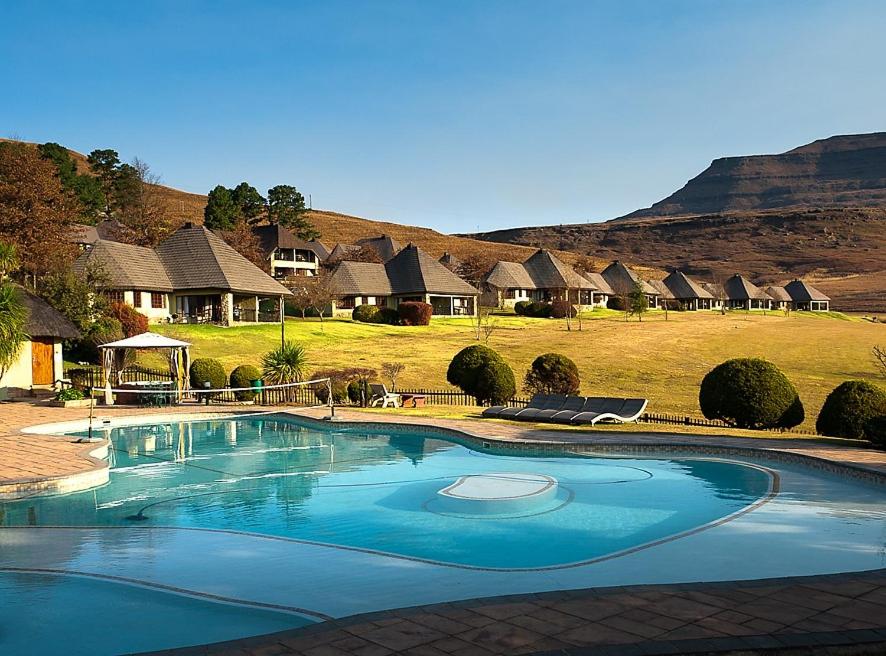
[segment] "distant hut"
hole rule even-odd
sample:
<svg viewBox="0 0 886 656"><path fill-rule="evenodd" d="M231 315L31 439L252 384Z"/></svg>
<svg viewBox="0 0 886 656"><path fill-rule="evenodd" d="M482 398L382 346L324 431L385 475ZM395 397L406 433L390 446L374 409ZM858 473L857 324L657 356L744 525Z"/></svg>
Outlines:
<svg viewBox="0 0 886 656"><path fill-rule="evenodd" d="M661 292L642 279L634 272L622 263L616 260L606 267L601 274L616 295L625 299L630 296L638 283L646 296L650 308L658 308Z"/></svg>
<svg viewBox="0 0 886 656"><path fill-rule="evenodd" d="M738 309L753 310L757 309L764 310L769 309L770 305L772 299L761 289L739 274L735 274L724 283L724 288L726 299L727 307L734 309Z"/></svg>
<svg viewBox="0 0 886 656"><path fill-rule="evenodd" d="M714 296L700 284L694 281L679 270L675 270L661 282L683 309L693 310L713 309Z"/></svg>
<svg viewBox="0 0 886 656"><path fill-rule="evenodd" d="M787 309L792 309L793 307L792 299L784 287L776 286L767 286L764 291L771 298L770 307L772 309L778 309L782 310Z"/></svg>
<svg viewBox="0 0 886 656"><path fill-rule="evenodd" d="M798 279L786 284L785 289L791 299L794 309L798 310L813 311L829 311L830 298L804 281Z"/></svg>

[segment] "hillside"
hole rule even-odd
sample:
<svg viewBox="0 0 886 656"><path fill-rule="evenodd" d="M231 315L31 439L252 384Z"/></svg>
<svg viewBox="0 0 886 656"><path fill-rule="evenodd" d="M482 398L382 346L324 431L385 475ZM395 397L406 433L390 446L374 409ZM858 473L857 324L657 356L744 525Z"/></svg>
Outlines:
<svg viewBox="0 0 886 656"><path fill-rule="evenodd" d="M782 283L795 276L804 276L834 298L834 307L845 310L886 311L886 132L863 135L849 135L820 140L778 155L721 158L669 197L647 208L604 223L515 228L474 235L490 241L567 249L605 259L618 258L662 269L679 268L707 279L718 279L741 271L760 283Z"/></svg>
<svg viewBox="0 0 886 656"><path fill-rule="evenodd" d="M645 209L638 210L621 218L621 220L668 216L707 214L738 211L755 211L794 207L886 207L886 132L838 136L816 141L781 154L729 157L715 159L709 167L673 194Z"/></svg>

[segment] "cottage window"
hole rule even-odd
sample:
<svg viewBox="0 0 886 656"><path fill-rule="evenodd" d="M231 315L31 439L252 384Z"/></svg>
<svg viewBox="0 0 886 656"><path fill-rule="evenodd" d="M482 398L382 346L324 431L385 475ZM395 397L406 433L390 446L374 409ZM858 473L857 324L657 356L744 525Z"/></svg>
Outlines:
<svg viewBox="0 0 886 656"><path fill-rule="evenodd" d="M151 307L155 309L162 309L165 305L165 301L163 293L153 292L151 294Z"/></svg>
<svg viewBox="0 0 886 656"><path fill-rule="evenodd" d="M338 307L341 309L353 309L355 306L355 297L349 296L341 299L338 303Z"/></svg>
<svg viewBox="0 0 886 656"><path fill-rule="evenodd" d="M504 297L507 299L513 299L517 297L519 293L519 290L511 289L506 289L505 292Z"/></svg>
<svg viewBox="0 0 886 656"><path fill-rule="evenodd" d="M104 294L108 301L112 303L124 303L124 295L123 291L119 290L105 290Z"/></svg>
<svg viewBox="0 0 886 656"><path fill-rule="evenodd" d="M142 295L141 291L133 291L133 308L141 308L141 299L142 301L141 295Z"/></svg>

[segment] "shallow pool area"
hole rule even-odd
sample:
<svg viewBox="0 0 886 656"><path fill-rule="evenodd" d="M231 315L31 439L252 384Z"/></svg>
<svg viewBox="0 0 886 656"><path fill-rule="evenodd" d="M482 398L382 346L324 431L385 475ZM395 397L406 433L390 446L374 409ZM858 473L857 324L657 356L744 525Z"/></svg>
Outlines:
<svg viewBox="0 0 886 656"><path fill-rule="evenodd" d="M110 429L112 470L109 485L86 492L0 503L0 604L15 596L19 614L51 607L59 617L77 617L76 597L108 599L105 605L142 608L148 621L126 630L152 639L148 650L259 634L355 613L484 596L599 586L746 579L869 570L886 566L886 493L881 486L773 460L672 453L628 456L486 448L429 429L325 424L281 414L128 426ZM89 653L119 654L119 642L101 642L99 627L83 630ZM16 646L23 636L10 617L0 619L0 653ZM166 612L172 617L165 632L150 629Z"/></svg>

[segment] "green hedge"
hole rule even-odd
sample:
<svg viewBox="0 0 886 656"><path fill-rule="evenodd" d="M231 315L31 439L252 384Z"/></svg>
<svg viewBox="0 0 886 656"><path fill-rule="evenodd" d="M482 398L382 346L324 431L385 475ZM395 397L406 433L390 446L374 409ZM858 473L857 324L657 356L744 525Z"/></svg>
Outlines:
<svg viewBox="0 0 886 656"><path fill-rule="evenodd" d="M773 363L760 359L745 358L729 360L717 366L703 378L698 399L705 418L721 420L741 428L788 428L801 424L805 417L804 409L795 387Z"/></svg>
<svg viewBox="0 0 886 656"><path fill-rule="evenodd" d="M881 388L865 381L853 380L841 383L828 395L816 421L816 429L819 434L837 437L860 439L867 439L866 422L879 416L886 415L886 392Z"/></svg>
<svg viewBox="0 0 886 656"><path fill-rule="evenodd" d="M237 367L230 373L229 382L231 388L252 387L252 380L260 380L262 377L261 371L255 366L246 364ZM256 392L250 391L237 391L235 394L236 399L240 401L253 401L256 396Z"/></svg>
<svg viewBox="0 0 886 656"><path fill-rule="evenodd" d="M569 358L563 355L555 353L548 353L539 356L534 360L525 376L524 386L529 393L534 394L538 393L555 394L578 394L580 387L579 371L575 363Z"/></svg>
<svg viewBox="0 0 886 656"><path fill-rule="evenodd" d="M488 401L502 405L516 394L516 385L513 372L496 351L484 345L474 345L464 349L454 356L447 371L447 380L467 394L474 396L482 403Z"/></svg>
<svg viewBox="0 0 886 656"><path fill-rule="evenodd" d="M355 321L367 323L381 323L381 313L378 307L374 305L363 304L355 307L352 312L352 319Z"/></svg>
<svg viewBox="0 0 886 656"><path fill-rule="evenodd" d="M514 308L516 314L520 316L527 316L527 312L528 308L532 305L532 302L527 300L522 300L515 303Z"/></svg>

